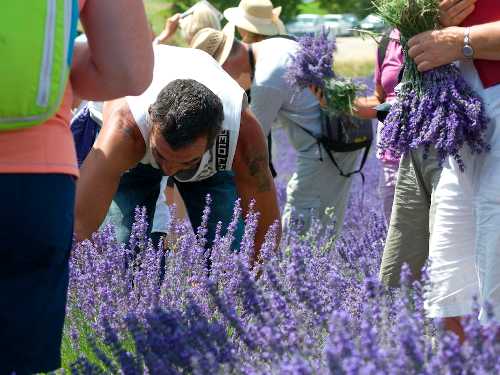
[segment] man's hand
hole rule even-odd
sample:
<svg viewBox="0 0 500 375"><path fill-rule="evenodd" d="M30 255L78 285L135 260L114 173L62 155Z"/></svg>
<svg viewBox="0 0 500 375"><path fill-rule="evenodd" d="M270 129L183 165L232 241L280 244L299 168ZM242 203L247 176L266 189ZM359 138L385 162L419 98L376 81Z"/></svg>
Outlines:
<svg viewBox="0 0 500 375"><path fill-rule="evenodd" d="M311 84L308 88L310 88L309 89L317 99L319 103L322 108L326 108L327 107L326 98L325 98L323 90L319 87Z"/></svg>
<svg viewBox="0 0 500 375"><path fill-rule="evenodd" d="M462 51L464 36L464 29L459 27L449 27L441 30L428 31L417 35L409 40L409 54L413 59L417 65L419 71L424 72L437 67L448 64L460 59L462 56Z"/></svg>
<svg viewBox="0 0 500 375"><path fill-rule="evenodd" d="M75 219L75 232L77 240L84 240L97 230L103 221L118 187L122 173L136 165L144 155L146 146L141 134L133 118L125 99L119 99L104 106L104 123L94 146L82 165L80 173L80 178L77 183Z"/></svg>
<svg viewBox="0 0 500 375"><path fill-rule="evenodd" d="M441 0L439 5L440 17L440 21L441 25L445 27L456 26L460 25L475 9L475 4L477 0Z"/></svg>
<svg viewBox="0 0 500 375"><path fill-rule="evenodd" d="M274 183L269 167L269 157L266 142L261 127L251 111L247 108L242 112L241 119L241 126L233 165L233 169L235 173L235 180L240 197L242 201L242 208L245 214L252 199L255 199L255 210L260 213L259 221L255 239L255 254L252 260L252 264L259 259L259 253L267 231L272 224L280 219L276 189ZM278 244L280 239L278 234Z"/></svg>

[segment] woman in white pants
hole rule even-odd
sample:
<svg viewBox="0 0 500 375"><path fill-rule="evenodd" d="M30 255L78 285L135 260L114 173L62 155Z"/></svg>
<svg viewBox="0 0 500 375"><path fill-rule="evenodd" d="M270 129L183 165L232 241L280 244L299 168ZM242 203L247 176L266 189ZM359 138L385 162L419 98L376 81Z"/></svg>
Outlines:
<svg viewBox="0 0 500 375"><path fill-rule="evenodd" d="M464 78L482 98L490 121L487 139L491 146L491 152L481 155L472 155L465 147L461 152L467 169L462 174L453 158L449 158L444 164L431 206L430 241L429 253L430 265L429 271L430 287L426 295L426 308L430 317L445 318L445 325L464 339L464 333L460 323L460 317L472 314L472 296L477 296L481 305L480 320L485 321L484 301L489 301L493 306L496 317L500 318L500 38L500 10L493 0L485 0L477 3L474 11L464 24L472 27L450 27L437 31L423 33L410 40L410 53L420 70L425 71L458 60Z"/></svg>

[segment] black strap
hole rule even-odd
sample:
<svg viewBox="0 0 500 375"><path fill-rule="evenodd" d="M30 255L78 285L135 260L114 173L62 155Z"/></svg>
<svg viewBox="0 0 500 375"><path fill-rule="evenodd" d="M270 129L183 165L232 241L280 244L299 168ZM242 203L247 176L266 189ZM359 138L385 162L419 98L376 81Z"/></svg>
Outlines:
<svg viewBox="0 0 500 375"><path fill-rule="evenodd" d="M267 137L267 141L269 158L269 166L271 173L274 179L277 175L277 171L276 171L272 162L272 155L271 151L272 147L272 140L271 133L269 133ZM251 44L248 47L248 54L250 69L250 78L252 82L254 80L255 72L255 59L253 51ZM248 90L246 91L249 102L250 104L251 98L251 92L252 91Z"/></svg>
<svg viewBox="0 0 500 375"><path fill-rule="evenodd" d="M371 148L371 144L369 144L364 148L365 150L361 162L360 167L356 170L348 173L344 173L335 159L331 151L324 143L321 139L317 137L314 133L303 127L297 124L295 124L305 132L315 139L316 139L319 148L320 154L320 160L323 161L322 155L322 151L321 146L323 146L327 154L337 170L341 176L348 178L355 174L359 173L362 179L363 185L365 181L365 175L361 172L366 162Z"/></svg>
<svg viewBox="0 0 500 375"><path fill-rule="evenodd" d="M326 147L325 148L327 154L341 176L348 178L354 175L355 174L359 173L362 179L362 181L363 185L365 181L365 177L362 171L362 170L367 160L371 146L372 145L369 145L364 148L364 151L360 166L357 170L348 173L344 173L336 161L331 151L331 150Z"/></svg>
<svg viewBox="0 0 500 375"><path fill-rule="evenodd" d="M388 45L390 41L390 33L392 29L391 30L383 34L378 45L377 52L377 62L380 68L382 65L387 51Z"/></svg>
<svg viewBox="0 0 500 375"><path fill-rule="evenodd" d="M255 57L253 51L251 43L249 46L248 44L248 55L250 67L250 78L252 82L254 80L255 72Z"/></svg>
<svg viewBox="0 0 500 375"><path fill-rule="evenodd" d="M296 36L285 34L277 34L279 35L274 35L266 37L266 39L270 39L279 38L286 39L294 41L298 41Z"/></svg>

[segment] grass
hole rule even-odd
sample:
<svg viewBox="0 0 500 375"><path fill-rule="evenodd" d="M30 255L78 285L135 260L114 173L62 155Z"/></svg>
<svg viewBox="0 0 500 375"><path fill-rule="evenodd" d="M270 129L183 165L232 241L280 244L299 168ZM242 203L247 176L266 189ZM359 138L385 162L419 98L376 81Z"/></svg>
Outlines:
<svg viewBox="0 0 500 375"><path fill-rule="evenodd" d="M334 71L338 74L342 76L351 78L358 77L364 77L372 75L374 70L374 63L373 58L369 60L362 60L358 61L346 60L337 60L334 64Z"/></svg>

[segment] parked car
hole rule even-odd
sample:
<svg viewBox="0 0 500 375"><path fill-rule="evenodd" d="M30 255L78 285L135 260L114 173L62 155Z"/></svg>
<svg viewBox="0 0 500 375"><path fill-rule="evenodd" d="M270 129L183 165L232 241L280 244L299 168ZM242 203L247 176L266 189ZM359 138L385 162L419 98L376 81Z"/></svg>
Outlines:
<svg viewBox="0 0 500 375"><path fill-rule="evenodd" d="M360 24L360 22L359 18L355 15L350 13L347 13L342 15L343 19L350 25L350 29L355 29L359 28ZM351 31L351 35L354 35L354 31Z"/></svg>
<svg viewBox="0 0 500 375"><path fill-rule="evenodd" d="M340 36L347 36L352 35L351 24L345 20L342 14L328 14L323 16L323 26L329 30L333 35Z"/></svg>
<svg viewBox="0 0 500 375"><path fill-rule="evenodd" d="M382 18L376 15L372 14L371 14L366 17L360 22L360 28L364 30L378 32L384 31L387 27Z"/></svg>
<svg viewBox="0 0 500 375"><path fill-rule="evenodd" d="M289 34L297 36L302 36L308 34L313 34L317 32L322 24L322 20L321 16L314 14L299 14L295 19L295 20L286 24L286 27Z"/></svg>

